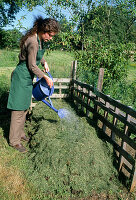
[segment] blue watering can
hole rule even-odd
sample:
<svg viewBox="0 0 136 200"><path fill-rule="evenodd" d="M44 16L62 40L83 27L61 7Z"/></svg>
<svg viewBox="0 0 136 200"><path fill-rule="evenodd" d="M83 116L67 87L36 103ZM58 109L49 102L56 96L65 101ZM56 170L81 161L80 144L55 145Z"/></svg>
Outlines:
<svg viewBox="0 0 136 200"><path fill-rule="evenodd" d="M39 79L37 77L37 81L36 79L37 82L33 85L33 88L32 93L34 98L38 101L42 101L44 103L56 112L60 118L64 118L65 116L65 109L61 109L57 110L58 109L54 108L52 103L50 97L53 93L54 91L54 83L53 86L50 88L46 82L47 81L43 78ZM47 73L52 80L53 80L53 78L49 72L47 72ZM47 97L48 97L48 98L50 102L50 103L44 99Z"/></svg>

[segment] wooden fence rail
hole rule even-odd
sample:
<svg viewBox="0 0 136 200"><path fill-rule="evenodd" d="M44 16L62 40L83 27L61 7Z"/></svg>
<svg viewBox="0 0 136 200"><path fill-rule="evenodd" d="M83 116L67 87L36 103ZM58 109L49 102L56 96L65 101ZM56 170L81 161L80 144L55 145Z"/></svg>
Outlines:
<svg viewBox="0 0 136 200"><path fill-rule="evenodd" d="M59 98L59 99L63 98L67 98L69 96L70 86L71 88L71 83L72 79L76 79L76 73L77 65L77 61L75 60L76 61L72 61L71 68L71 72L70 77L72 78L53 78L54 86L54 92L50 98ZM36 102L33 102L33 98L34 99L32 95L31 105L30 106L30 110L32 110L32 109L36 104ZM36 81L36 78L34 78L33 83L37 82Z"/></svg>
<svg viewBox="0 0 136 200"><path fill-rule="evenodd" d="M97 89L92 86L83 83L73 79L72 82L73 87L72 88L72 97L74 102L78 109L81 109L84 113L88 117L95 121L96 125L100 128L111 143L113 144L116 155L116 163L118 167L119 172L121 172L126 177L131 180L131 184L130 191L132 192L136 185L136 171L135 167L136 163L135 158L136 154L136 144L132 136L136 136L136 111L114 99L109 96L104 94Z"/></svg>
<svg viewBox="0 0 136 200"><path fill-rule="evenodd" d="M136 138L136 111L130 107L127 106L112 98L108 95L106 95L101 92L102 88L103 76L104 72L103 69L100 69L98 85L98 89L92 86L81 82L76 80L76 72L77 62L73 60L72 65L72 73L71 78L54 78L54 88L55 90L51 98L65 98L70 96L77 108L81 110L87 117L95 122L95 125L99 127L102 131L107 140L112 144L114 148L113 148L115 156L115 162L120 174L123 174L127 179L131 181L130 188L131 193L136 187L136 144L134 138ZM36 104L31 103L31 108Z"/></svg>
<svg viewBox="0 0 136 200"><path fill-rule="evenodd" d="M70 84L71 80L71 78L55 78L53 79L54 83L54 92L50 98L59 98L59 99L68 97L69 93ZM33 98L34 99L32 95L32 100L30 108L32 111L32 106L33 108L36 104L36 102L33 102ZM36 77L33 82L35 83L36 81Z"/></svg>

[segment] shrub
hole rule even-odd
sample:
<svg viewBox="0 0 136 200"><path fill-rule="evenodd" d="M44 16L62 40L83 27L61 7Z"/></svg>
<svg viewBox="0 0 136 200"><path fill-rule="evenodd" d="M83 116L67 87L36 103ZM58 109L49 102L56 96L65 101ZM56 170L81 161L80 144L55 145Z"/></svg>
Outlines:
<svg viewBox="0 0 136 200"><path fill-rule="evenodd" d="M136 80L132 82L128 83L126 79L121 79L123 80L117 81L115 80L110 82L110 84L106 87L105 87L103 91L104 93L109 95L115 99L119 100L124 104L128 106L130 106L134 108L135 110L136 108Z"/></svg>
<svg viewBox="0 0 136 200"><path fill-rule="evenodd" d="M13 48L11 49L19 48L19 41L22 35L22 33L18 30L17 29L9 30L0 29L0 39L1 41L0 48Z"/></svg>
<svg viewBox="0 0 136 200"><path fill-rule="evenodd" d="M76 54L76 58L78 61L78 77L87 83L91 84L92 85L97 85L97 80L100 67L104 68L105 72L104 77L104 85L107 85L112 80L116 80L116 81L120 80L126 76L126 71L127 73L126 67L128 63L129 53L130 52L126 51L128 47L126 45L120 44L116 45L112 44L108 45L104 45L100 42L94 41L91 42L89 50L83 51L81 51Z"/></svg>

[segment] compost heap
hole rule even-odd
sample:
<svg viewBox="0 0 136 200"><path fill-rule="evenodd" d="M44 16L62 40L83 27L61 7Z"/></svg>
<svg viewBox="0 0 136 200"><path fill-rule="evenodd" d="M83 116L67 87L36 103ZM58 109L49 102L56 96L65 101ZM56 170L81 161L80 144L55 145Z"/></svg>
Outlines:
<svg viewBox="0 0 136 200"><path fill-rule="evenodd" d="M31 178L32 182L46 194L53 196L53 195L70 196L70 195L86 197L90 195L92 191L100 192L105 191L116 191L119 185L117 178L117 173L114 167L113 167L112 148L108 143L103 141L98 137L94 128L89 125L84 117L78 117L69 105L61 101L57 105L57 101L54 102L56 108L62 106L67 106L67 109L71 112L69 118L61 120L56 113L46 106L40 102L38 104L35 108L33 112L33 117L31 123L31 127L32 139L30 144L31 150L29 158L29 168L28 173Z"/></svg>

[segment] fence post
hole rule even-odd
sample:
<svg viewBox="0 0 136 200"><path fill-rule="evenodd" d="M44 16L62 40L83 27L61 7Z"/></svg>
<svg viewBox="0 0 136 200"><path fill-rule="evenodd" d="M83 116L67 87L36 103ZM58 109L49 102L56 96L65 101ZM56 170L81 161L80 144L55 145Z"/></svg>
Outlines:
<svg viewBox="0 0 136 200"><path fill-rule="evenodd" d="M101 93L102 89L103 83L104 72L104 68L100 68L99 72L98 83L97 88Z"/></svg>
<svg viewBox="0 0 136 200"><path fill-rule="evenodd" d="M88 95L89 97L88 97L87 101L87 105L90 106L90 98L89 98L91 95L92 95L92 91L90 90L88 90ZM90 110L86 109L86 116L89 117L89 111Z"/></svg>
<svg viewBox="0 0 136 200"><path fill-rule="evenodd" d="M73 98L73 96L75 84L73 83L73 79L76 80L76 76L77 64L77 60L73 61L72 60L71 69L71 79L70 90L71 96L70 94L71 98L72 100Z"/></svg>
<svg viewBox="0 0 136 200"><path fill-rule="evenodd" d="M76 77L77 65L77 60L73 61L72 62L72 70L71 68L72 74L72 79L75 79L76 81Z"/></svg>
<svg viewBox="0 0 136 200"><path fill-rule="evenodd" d="M104 111L104 117L107 121L108 115L108 111ZM104 123L102 128L104 133L106 133L106 125ZM109 102L106 102L105 106L107 106L105 107L109 109L110 105ZM106 95L109 97L110 97L110 95Z"/></svg>
<svg viewBox="0 0 136 200"><path fill-rule="evenodd" d="M111 137L112 141L115 141L115 134L112 130L111 132ZM117 118L115 116L113 119L113 125L116 126L117 126ZM115 112L118 116L119 112L119 108L115 107ZM120 102L120 100L116 100L119 102Z"/></svg>
<svg viewBox="0 0 136 200"><path fill-rule="evenodd" d="M103 82L104 72L104 68L100 68L99 73L98 81L97 88L101 93L102 90ZM99 105L98 107L95 103L94 108L93 119L96 125L97 125L98 121L97 117L94 115L98 114L96 113L99 112ZM99 100L99 97L96 96L96 100L100 101Z"/></svg>
<svg viewBox="0 0 136 200"><path fill-rule="evenodd" d="M133 177L132 180L130 191L131 192L133 192L136 185L136 162L135 160L135 164L132 169L133 175L130 175ZM136 154L135 157L136 159Z"/></svg>
<svg viewBox="0 0 136 200"><path fill-rule="evenodd" d="M82 102L84 102L85 98L84 94L82 96ZM83 94L85 92L85 88L82 87L82 90ZM84 106L82 104L81 108L84 113Z"/></svg>
<svg viewBox="0 0 136 200"><path fill-rule="evenodd" d="M125 159L120 153L119 160L119 171L121 171L123 163L124 163ZM125 142L122 140L121 146L123 150L126 150L126 142ZM131 117L128 113L126 116L126 119L129 123L131 121ZM128 126L126 125L125 127L124 134L128 136Z"/></svg>
<svg viewBox="0 0 136 200"><path fill-rule="evenodd" d="M81 89L81 86L79 85L77 85L77 90L82 90ZM79 108L79 104L77 100L76 105L78 110ZM77 96L79 99L80 94L79 91L77 91Z"/></svg>
<svg viewBox="0 0 136 200"><path fill-rule="evenodd" d="M99 90L101 93L102 89L103 83L104 72L104 68L100 68L99 73L98 79L97 90ZM94 106L94 109L97 111L95 112L99 112L99 106ZM96 100L100 101L100 98L98 97L96 97Z"/></svg>
<svg viewBox="0 0 136 200"><path fill-rule="evenodd" d="M62 93L62 89L61 88L62 84L60 82L59 84L59 88L60 100L62 97L61 98Z"/></svg>

